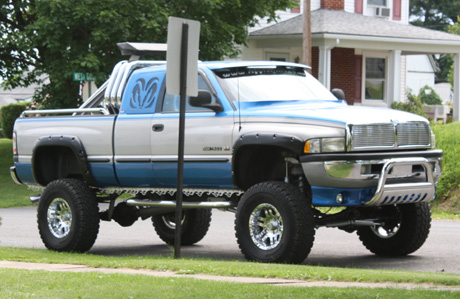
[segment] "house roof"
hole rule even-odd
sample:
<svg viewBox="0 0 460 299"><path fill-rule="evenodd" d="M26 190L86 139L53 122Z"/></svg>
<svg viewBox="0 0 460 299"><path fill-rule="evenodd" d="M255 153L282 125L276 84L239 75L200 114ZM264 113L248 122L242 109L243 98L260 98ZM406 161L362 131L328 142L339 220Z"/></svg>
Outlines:
<svg viewBox="0 0 460 299"><path fill-rule="evenodd" d="M365 39L370 41L375 39L396 42L406 42L431 43L460 46L460 36L453 34L395 22L382 18L367 16L346 12L342 10L330 10L320 9L311 12L311 24L312 40L316 37L325 37L345 39ZM269 37L282 36L301 37L303 34L303 16L299 15L292 18L250 33L249 37Z"/></svg>

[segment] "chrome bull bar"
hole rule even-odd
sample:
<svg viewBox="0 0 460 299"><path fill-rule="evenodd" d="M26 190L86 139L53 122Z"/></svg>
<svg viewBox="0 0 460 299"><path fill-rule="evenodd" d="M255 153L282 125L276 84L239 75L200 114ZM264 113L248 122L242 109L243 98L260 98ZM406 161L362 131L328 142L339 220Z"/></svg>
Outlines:
<svg viewBox="0 0 460 299"><path fill-rule="evenodd" d="M432 166L428 160L424 158L395 158L387 161L384 165L381 171L376 192L372 199L365 204L368 206L372 206L422 202L428 202L434 199L435 193L435 185ZM410 183L387 184L387 180L391 170L394 167L403 165L420 165L425 168L426 178L426 182Z"/></svg>

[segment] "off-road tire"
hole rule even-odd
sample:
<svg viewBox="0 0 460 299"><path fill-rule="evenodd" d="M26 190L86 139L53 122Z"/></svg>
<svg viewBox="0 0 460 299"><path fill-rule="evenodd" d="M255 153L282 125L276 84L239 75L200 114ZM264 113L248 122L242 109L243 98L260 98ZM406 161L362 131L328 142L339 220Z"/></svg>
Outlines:
<svg viewBox="0 0 460 299"><path fill-rule="evenodd" d="M212 214L211 209L191 209L183 211L183 220L181 228L181 245L187 246L192 245L200 241L205 237L210 225ZM168 214L152 216L152 222L158 236L166 243L173 246L175 242L175 230L171 225L175 225L175 213L170 213Z"/></svg>
<svg viewBox="0 0 460 299"><path fill-rule="evenodd" d="M61 252L86 252L92 247L97 237L99 229L99 222L98 205L95 194L88 187L84 182L76 179L59 179L48 184L41 195L37 212L37 221L40 236L44 244L48 249Z"/></svg>
<svg viewBox="0 0 460 299"><path fill-rule="evenodd" d="M413 253L423 245L429 234L431 223L431 215L429 203L416 203L412 204L404 204L387 208L387 219L393 218L393 222L399 223L399 228L394 235L388 236L382 236L376 232L376 230L369 227L362 227L358 228L357 233L364 246L374 254L382 256L404 256Z"/></svg>
<svg viewBox="0 0 460 299"><path fill-rule="evenodd" d="M264 182L255 185L248 189L244 194L238 205L236 214L235 227L237 241L242 252L246 259L253 261L276 263L302 263L309 254L314 242L315 230L313 214L311 206L311 198L307 198L298 187L282 182Z"/></svg>

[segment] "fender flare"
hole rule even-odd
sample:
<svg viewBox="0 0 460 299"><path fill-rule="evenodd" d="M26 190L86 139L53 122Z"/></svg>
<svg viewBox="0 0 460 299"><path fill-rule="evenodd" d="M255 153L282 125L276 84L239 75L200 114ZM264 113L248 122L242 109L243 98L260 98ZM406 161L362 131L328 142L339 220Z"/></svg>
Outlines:
<svg viewBox="0 0 460 299"><path fill-rule="evenodd" d="M34 145L32 156L32 171L35 182L44 185L38 179L36 155L37 151L42 148L52 146L57 147L61 147L70 149L73 153L76 159L84 180L88 185L93 186L97 186L91 172L87 158L86 152L83 145L81 141L78 137L74 136L53 135L51 136L45 136L38 139Z"/></svg>
<svg viewBox="0 0 460 299"><path fill-rule="evenodd" d="M238 182L237 175L239 171L237 162L240 150L247 146L272 146L281 148L292 152L299 155L303 152L305 141L294 135L291 135L265 132L261 133L254 132L254 133L242 134L234 144L233 148L232 165L233 181L236 186L238 186Z"/></svg>

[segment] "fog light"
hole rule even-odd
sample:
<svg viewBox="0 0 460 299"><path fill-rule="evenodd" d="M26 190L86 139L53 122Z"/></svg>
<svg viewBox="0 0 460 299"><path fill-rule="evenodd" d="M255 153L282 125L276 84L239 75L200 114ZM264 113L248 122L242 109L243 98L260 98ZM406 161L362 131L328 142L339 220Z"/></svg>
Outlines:
<svg viewBox="0 0 460 299"><path fill-rule="evenodd" d="M338 193L336 197L336 201L338 204L342 204L344 200L343 195L340 193Z"/></svg>

